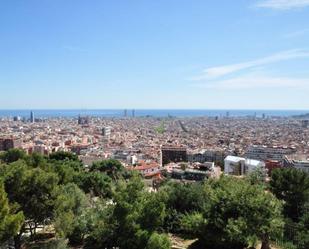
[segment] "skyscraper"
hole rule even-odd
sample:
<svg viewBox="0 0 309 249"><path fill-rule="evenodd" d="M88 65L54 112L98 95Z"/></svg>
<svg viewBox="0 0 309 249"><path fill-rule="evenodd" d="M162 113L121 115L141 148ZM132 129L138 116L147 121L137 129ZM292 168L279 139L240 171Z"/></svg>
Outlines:
<svg viewBox="0 0 309 249"><path fill-rule="evenodd" d="M30 122L33 123L35 122L34 113L32 110L30 113Z"/></svg>

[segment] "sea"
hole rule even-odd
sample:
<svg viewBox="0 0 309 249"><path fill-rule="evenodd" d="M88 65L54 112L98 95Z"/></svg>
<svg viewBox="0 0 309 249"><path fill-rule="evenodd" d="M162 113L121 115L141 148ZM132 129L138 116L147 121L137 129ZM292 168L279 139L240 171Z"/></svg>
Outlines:
<svg viewBox="0 0 309 249"><path fill-rule="evenodd" d="M134 112L135 117L205 117L221 117L225 116L234 117L246 117L250 116L261 117L263 116L268 117L287 117L291 116L308 114L309 110L230 110L198 109L138 109L132 110L127 109L126 112L128 117L132 117ZM31 110L22 109L18 110L0 110L0 117L13 117L17 116L22 117L30 117L30 112L33 111L35 118L47 118L66 117L71 118L78 117L79 115L83 116L100 117L110 117L119 118L125 116L125 110L121 109L57 109L37 109Z"/></svg>

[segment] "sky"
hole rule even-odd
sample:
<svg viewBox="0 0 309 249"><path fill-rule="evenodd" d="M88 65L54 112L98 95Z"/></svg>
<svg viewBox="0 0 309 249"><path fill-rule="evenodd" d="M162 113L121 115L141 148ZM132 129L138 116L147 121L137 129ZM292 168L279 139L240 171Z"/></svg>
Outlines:
<svg viewBox="0 0 309 249"><path fill-rule="evenodd" d="M0 109L121 109L125 108L146 109L300 109L309 110L309 0L134 0L4 0L0 1Z"/></svg>

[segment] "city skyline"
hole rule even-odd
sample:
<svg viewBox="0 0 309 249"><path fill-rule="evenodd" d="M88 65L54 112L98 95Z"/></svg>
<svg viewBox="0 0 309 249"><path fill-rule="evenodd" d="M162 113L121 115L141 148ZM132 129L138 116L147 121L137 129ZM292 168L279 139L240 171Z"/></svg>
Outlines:
<svg viewBox="0 0 309 249"><path fill-rule="evenodd" d="M309 1L265 0L211 1L132 1L119 4L111 1L57 1L32 1L22 2L12 1L0 4L0 21L2 25L0 29L0 92L4 93L0 100L0 109L138 109L271 109L308 110L309 73L307 69L309 65Z"/></svg>

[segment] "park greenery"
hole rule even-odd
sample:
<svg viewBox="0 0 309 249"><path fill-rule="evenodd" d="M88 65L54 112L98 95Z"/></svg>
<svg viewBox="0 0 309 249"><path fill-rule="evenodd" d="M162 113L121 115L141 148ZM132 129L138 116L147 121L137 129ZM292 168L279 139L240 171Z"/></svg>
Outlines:
<svg viewBox="0 0 309 249"><path fill-rule="evenodd" d="M86 168L75 154L67 152L56 152L46 156L36 154L28 155L22 151L14 149L0 154L0 248L46 248L63 249L77 246L87 249L115 248L126 249L171 249L171 234L196 240L191 248L222 249L240 249L254 247L260 243L262 249L268 249L275 241L290 242L289 248L309 249L309 174L291 168L274 170L269 182L265 182L265 172L257 171L242 179L224 176L219 179L209 179L202 182L178 182L170 180L163 181L157 190L149 191L140 175L127 171L120 162L112 159L95 162Z"/></svg>

